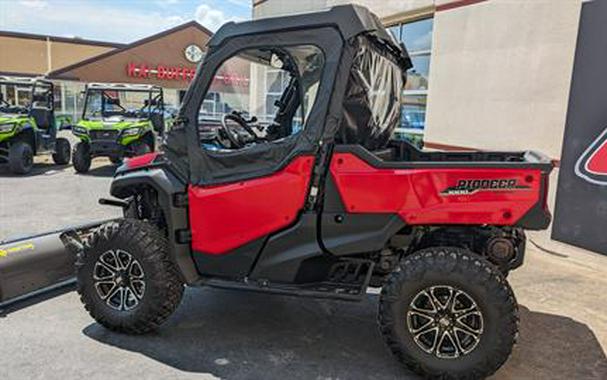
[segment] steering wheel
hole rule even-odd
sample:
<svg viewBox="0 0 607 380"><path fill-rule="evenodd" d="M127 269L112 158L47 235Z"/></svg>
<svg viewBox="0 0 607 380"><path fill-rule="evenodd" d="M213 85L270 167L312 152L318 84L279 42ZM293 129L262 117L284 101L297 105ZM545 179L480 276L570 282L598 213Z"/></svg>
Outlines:
<svg viewBox="0 0 607 380"><path fill-rule="evenodd" d="M234 127L227 124L230 120L234 122L243 129L256 140L259 139L257 135L241 114L237 113L229 113L231 114L226 114L222 117L221 124L222 128L231 144L236 148L243 148L246 144L246 142L242 141L239 134L232 133L231 129Z"/></svg>

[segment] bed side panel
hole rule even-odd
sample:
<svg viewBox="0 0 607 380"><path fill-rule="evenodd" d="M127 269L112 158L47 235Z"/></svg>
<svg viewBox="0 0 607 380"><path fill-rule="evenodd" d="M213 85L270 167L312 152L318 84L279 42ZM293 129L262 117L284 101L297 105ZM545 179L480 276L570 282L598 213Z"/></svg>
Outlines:
<svg viewBox="0 0 607 380"><path fill-rule="evenodd" d="M352 153L334 153L331 162L330 171L348 213L397 213L408 225L464 224L473 225L489 224L494 225L513 225L540 201L542 172L538 169L507 168L507 162L504 168L473 168L474 163L470 163L471 168L389 169L385 168L375 168Z"/></svg>

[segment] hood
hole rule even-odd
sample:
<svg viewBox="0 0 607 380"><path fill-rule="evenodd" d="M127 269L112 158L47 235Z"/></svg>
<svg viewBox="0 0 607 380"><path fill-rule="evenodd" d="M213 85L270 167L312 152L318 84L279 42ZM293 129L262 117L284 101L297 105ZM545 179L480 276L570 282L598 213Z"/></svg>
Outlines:
<svg viewBox="0 0 607 380"><path fill-rule="evenodd" d="M79 121L77 125L84 128L91 130L100 129L116 129L120 130L132 127L145 125L149 121L145 119L136 119L132 118L128 119L124 119L104 118L106 119L88 120L83 120Z"/></svg>
<svg viewBox="0 0 607 380"><path fill-rule="evenodd" d="M14 114L0 113L0 124L4 124L18 122L28 118L28 116L27 115L19 114Z"/></svg>

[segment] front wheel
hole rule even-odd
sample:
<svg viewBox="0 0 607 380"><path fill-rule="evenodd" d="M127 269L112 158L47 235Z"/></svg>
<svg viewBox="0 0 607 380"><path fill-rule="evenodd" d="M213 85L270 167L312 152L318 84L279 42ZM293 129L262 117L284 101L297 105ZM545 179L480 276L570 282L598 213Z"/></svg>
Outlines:
<svg viewBox="0 0 607 380"><path fill-rule="evenodd" d="M58 165L65 165L69 164L71 157L71 148L70 144L68 140L64 138L57 138L55 145L55 150L52 156L54 162Z"/></svg>
<svg viewBox="0 0 607 380"><path fill-rule="evenodd" d="M155 330L170 316L180 303L184 289L184 285L175 266L169 257L167 240L155 227L146 222L133 219L123 219L119 221L106 223L99 228L86 240L83 251L79 253L76 264L77 288L81 300L89 314L100 324L111 330L131 334L142 334Z"/></svg>
<svg viewBox="0 0 607 380"><path fill-rule="evenodd" d="M74 169L79 173L84 173L89 171L91 165L90 148L88 144L82 141L77 143L74 149L73 154L73 161Z"/></svg>
<svg viewBox="0 0 607 380"><path fill-rule="evenodd" d="M31 145L26 142L22 141L18 141L10 146L8 157L9 167L11 171L16 174L26 174L30 172L33 166L34 153Z"/></svg>
<svg viewBox="0 0 607 380"><path fill-rule="evenodd" d="M499 270L480 256L460 248L440 247L424 249L405 258L395 272L390 275L382 289L378 317L381 332L387 344L395 356L410 369L427 378L446 379L481 379L493 374L509 358L518 330L518 308L512 290Z"/></svg>

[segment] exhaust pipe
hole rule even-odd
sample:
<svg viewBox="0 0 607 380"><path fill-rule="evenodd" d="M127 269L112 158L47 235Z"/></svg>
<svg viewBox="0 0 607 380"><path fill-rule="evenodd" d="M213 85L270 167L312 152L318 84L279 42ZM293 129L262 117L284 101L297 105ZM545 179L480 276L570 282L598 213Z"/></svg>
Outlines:
<svg viewBox="0 0 607 380"><path fill-rule="evenodd" d="M76 253L82 248L82 237L88 234L93 229L108 221L102 221L74 227L26 238L19 239L7 242L0 242L0 307L48 291L70 284L75 282L74 266Z"/></svg>

